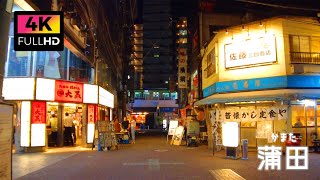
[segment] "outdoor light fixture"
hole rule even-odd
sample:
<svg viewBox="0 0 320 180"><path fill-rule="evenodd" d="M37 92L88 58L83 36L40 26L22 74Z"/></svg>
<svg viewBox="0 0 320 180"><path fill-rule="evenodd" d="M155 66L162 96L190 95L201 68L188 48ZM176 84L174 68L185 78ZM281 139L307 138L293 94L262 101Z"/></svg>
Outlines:
<svg viewBox="0 0 320 180"><path fill-rule="evenodd" d="M243 25L242 27L242 31L246 30L245 29Z"/></svg>
<svg viewBox="0 0 320 180"><path fill-rule="evenodd" d="M228 34L228 29L226 29L225 33Z"/></svg>
<svg viewBox="0 0 320 180"><path fill-rule="evenodd" d="M260 25L258 26L262 27L263 26L262 21L260 21Z"/></svg>

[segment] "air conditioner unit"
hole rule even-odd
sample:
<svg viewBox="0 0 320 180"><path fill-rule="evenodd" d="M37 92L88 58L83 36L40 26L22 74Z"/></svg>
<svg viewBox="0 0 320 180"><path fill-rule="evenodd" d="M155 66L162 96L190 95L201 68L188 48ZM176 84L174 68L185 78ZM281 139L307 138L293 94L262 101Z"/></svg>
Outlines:
<svg viewBox="0 0 320 180"><path fill-rule="evenodd" d="M292 68L292 73L295 74L300 74L304 73L304 65L302 64L293 64L291 68Z"/></svg>

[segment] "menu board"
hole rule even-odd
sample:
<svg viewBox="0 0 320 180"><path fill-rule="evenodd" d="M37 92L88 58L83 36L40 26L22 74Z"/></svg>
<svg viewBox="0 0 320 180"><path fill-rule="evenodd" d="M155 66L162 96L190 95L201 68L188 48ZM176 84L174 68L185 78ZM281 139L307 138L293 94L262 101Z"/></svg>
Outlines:
<svg viewBox="0 0 320 180"><path fill-rule="evenodd" d="M174 120L171 120L169 124L168 135L174 135L175 130L178 126L178 121Z"/></svg>
<svg viewBox="0 0 320 180"><path fill-rule="evenodd" d="M171 144L176 145L180 145L183 137L184 131L184 127L182 126L180 126L176 128L175 131L175 132L172 138Z"/></svg>

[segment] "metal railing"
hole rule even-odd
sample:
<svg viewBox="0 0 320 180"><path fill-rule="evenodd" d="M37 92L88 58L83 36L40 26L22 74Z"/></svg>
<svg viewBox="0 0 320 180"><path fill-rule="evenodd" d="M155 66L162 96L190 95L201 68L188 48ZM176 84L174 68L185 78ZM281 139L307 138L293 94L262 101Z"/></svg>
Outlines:
<svg viewBox="0 0 320 180"><path fill-rule="evenodd" d="M294 64L320 64L320 53L310 52L290 52L291 63Z"/></svg>

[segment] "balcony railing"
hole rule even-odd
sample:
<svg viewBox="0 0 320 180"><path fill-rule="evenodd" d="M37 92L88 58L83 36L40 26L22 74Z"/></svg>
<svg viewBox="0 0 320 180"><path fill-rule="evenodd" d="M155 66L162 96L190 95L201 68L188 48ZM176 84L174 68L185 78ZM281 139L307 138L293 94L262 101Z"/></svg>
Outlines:
<svg viewBox="0 0 320 180"><path fill-rule="evenodd" d="M293 64L320 64L320 53L310 52L290 52L291 62Z"/></svg>

